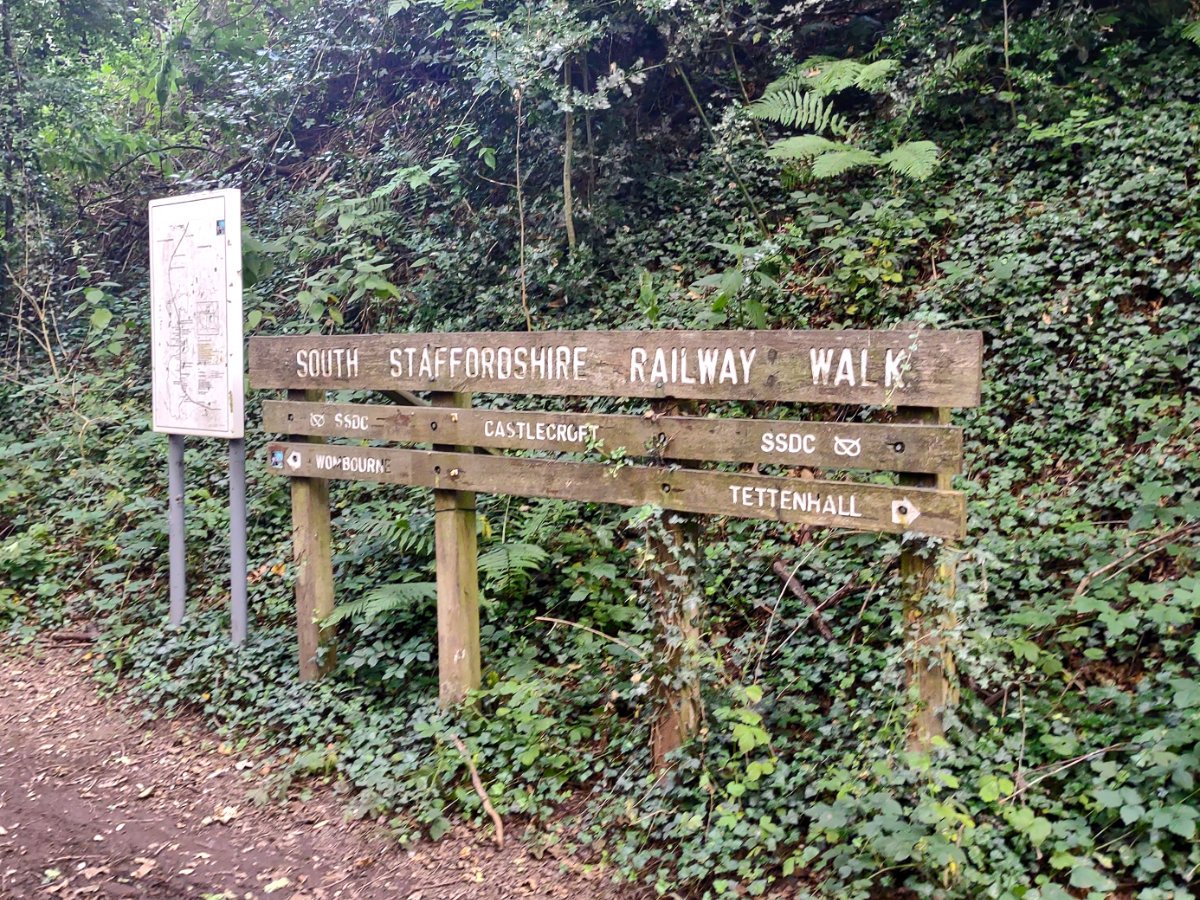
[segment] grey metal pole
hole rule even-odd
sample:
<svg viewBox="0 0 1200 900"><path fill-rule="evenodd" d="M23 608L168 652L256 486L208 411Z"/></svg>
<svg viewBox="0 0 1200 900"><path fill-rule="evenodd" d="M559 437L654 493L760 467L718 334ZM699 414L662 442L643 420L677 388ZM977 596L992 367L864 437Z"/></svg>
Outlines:
<svg viewBox="0 0 1200 900"><path fill-rule="evenodd" d="M168 434L169 541L169 592L170 602L169 623L176 626L182 624L185 615L186 587L185 510L184 508L185 478L184 456L185 448L185 437L181 434Z"/></svg>
<svg viewBox="0 0 1200 900"><path fill-rule="evenodd" d="M231 551L231 620L232 642L235 646L243 645L247 635L247 522L246 499L246 452L244 439L234 439L229 442L230 533Z"/></svg>

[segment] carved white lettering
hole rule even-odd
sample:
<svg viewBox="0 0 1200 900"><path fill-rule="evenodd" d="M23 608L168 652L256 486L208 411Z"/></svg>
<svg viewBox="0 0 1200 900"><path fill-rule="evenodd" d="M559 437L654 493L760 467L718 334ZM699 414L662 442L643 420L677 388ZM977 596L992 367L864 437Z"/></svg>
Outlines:
<svg viewBox="0 0 1200 900"><path fill-rule="evenodd" d="M834 348L815 348L810 350L810 367L814 385L828 385L830 372L835 352Z"/></svg>
<svg viewBox="0 0 1200 900"><path fill-rule="evenodd" d="M836 386L846 383L851 386L855 386L855 374L851 349L843 349L840 356L837 372L834 381L834 385Z"/></svg>
<svg viewBox="0 0 1200 900"><path fill-rule="evenodd" d="M909 350L897 350L887 349L885 357L885 387L902 389L905 387L904 380L904 373L910 358Z"/></svg>
<svg viewBox="0 0 1200 900"><path fill-rule="evenodd" d="M732 485L730 489L732 502L736 505L777 510L789 510L848 518L862 518L862 513L858 511L856 495L836 494L824 495L814 492L805 492L762 486L744 486Z"/></svg>

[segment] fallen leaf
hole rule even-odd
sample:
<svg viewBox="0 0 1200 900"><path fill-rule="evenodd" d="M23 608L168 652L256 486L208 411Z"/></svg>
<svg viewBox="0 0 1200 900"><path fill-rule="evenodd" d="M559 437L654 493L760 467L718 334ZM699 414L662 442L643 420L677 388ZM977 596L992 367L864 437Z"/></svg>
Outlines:
<svg viewBox="0 0 1200 900"><path fill-rule="evenodd" d="M263 889L264 893L269 894L282 889L286 887L290 884L290 880L286 877L280 877L266 885Z"/></svg>
<svg viewBox="0 0 1200 900"><path fill-rule="evenodd" d="M133 861L140 863L139 867L132 872L132 877L136 879L141 879L146 877L156 866L156 861L148 858L137 857Z"/></svg>

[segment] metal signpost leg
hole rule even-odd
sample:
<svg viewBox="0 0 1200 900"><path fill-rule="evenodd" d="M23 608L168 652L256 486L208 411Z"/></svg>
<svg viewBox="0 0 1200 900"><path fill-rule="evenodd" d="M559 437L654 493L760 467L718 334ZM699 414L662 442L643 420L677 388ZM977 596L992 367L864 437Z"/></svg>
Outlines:
<svg viewBox="0 0 1200 900"><path fill-rule="evenodd" d="M243 439L234 439L229 442L229 461L231 568L231 617L232 643L236 646L243 645L247 635L247 608L246 485L245 481L246 465L245 443Z"/></svg>
<svg viewBox="0 0 1200 900"><path fill-rule="evenodd" d="M185 437L181 434L168 434L169 538L170 604L169 623L176 626L182 624L185 612L186 584L186 567L184 512L184 494L185 490L184 463Z"/></svg>

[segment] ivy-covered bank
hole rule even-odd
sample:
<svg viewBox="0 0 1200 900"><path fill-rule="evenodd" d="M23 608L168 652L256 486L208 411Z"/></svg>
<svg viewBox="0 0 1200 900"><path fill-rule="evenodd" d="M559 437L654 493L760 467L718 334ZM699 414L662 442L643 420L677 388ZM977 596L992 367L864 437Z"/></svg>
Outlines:
<svg viewBox="0 0 1200 900"><path fill-rule="evenodd" d="M5 349L0 396L0 625L12 642L87 620L99 627L97 677L137 693L157 715L195 708L238 740L258 735L278 750L281 764L258 800L341 778L355 813L385 818L400 838L439 837L455 819L490 827L451 736L467 742L500 815L526 824L524 838L677 896L1187 897L1200 886L1200 632L1200 172L1200 34L1189 3L880 2L635 4L434 2L84 6L8 0L3 6ZM287 483L251 467L252 639L240 652L228 648L224 448L196 442L189 454L188 531L193 610L184 629L166 628L165 440L150 433L144 203L150 197L208 186L240 186L245 194L249 328L258 332L557 328L863 328L913 321L985 332L984 405L956 416L966 435L970 536L961 549L929 548L957 561L956 592L928 602L951 611L958 703L933 753L909 753L897 539L717 520L705 524L704 729L665 773L648 774L655 677L646 559L654 518L641 511L480 497L485 686L469 709L437 712L431 511L425 492L345 483L334 487L339 657L334 675L317 685L295 683ZM771 570L781 558L821 609L821 630ZM250 428L252 458L266 437Z"/></svg>

